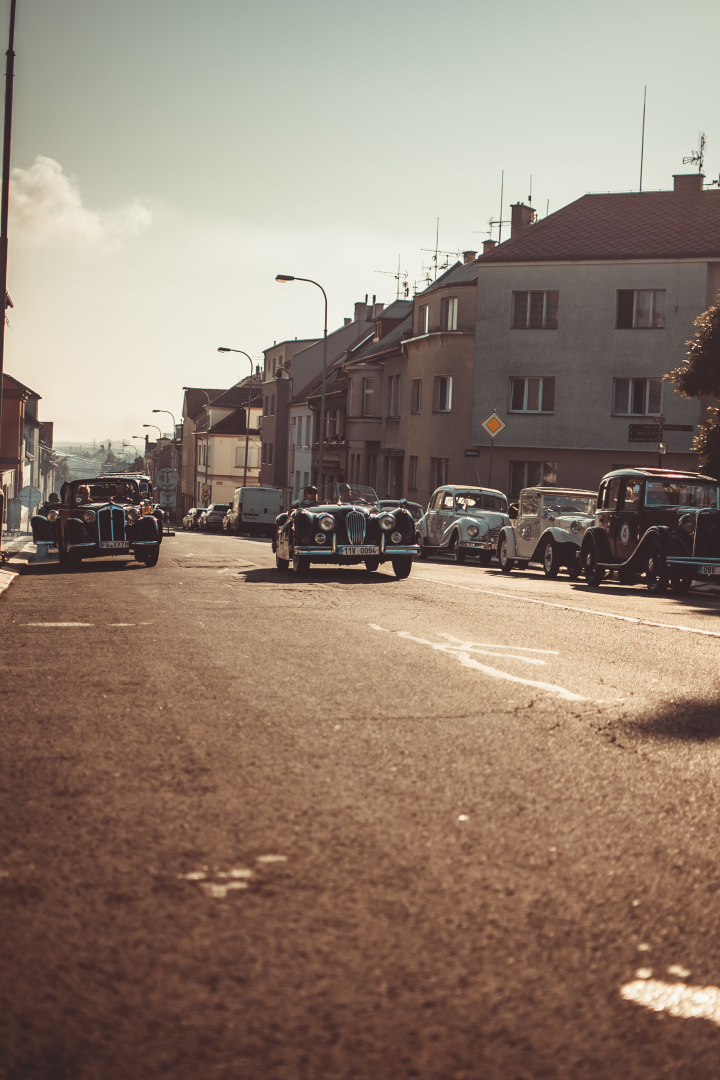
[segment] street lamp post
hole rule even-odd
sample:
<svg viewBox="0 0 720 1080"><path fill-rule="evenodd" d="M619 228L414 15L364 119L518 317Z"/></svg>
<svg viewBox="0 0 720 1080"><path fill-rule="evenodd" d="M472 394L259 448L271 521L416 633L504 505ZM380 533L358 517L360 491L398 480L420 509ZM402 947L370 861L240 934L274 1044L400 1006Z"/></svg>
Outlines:
<svg viewBox="0 0 720 1080"><path fill-rule="evenodd" d="M158 431L160 439L163 435L163 434L161 429L155 425L147 424L143 424L143 427L148 428L153 428ZM152 478L153 484L153 490L154 488L154 480L155 478L153 474Z"/></svg>
<svg viewBox="0 0 720 1080"><path fill-rule="evenodd" d="M154 409L151 411L155 414L162 413L168 415L170 415L173 420L173 468L176 468L177 464L177 451L176 447L177 445L176 441L177 437L177 424L173 413L168 410Z"/></svg>
<svg viewBox="0 0 720 1080"><path fill-rule="evenodd" d="M206 447L205 480L205 487L207 490L208 482L208 471L209 449L209 431L210 427L209 418L209 410L210 398L208 392L202 388L195 388L183 387L183 390L197 389L204 393L207 399L206 410L206 417L207 427L206 438L207 442ZM197 431L192 433L197 437Z"/></svg>
<svg viewBox="0 0 720 1080"><path fill-rule="evenodd" d="M244 474L243 486L247 487L247 473L248 459L249 437L250 409L251 397L252 393L253 361L251 357L245 351L226 347L218 347L218 353L227 353L231 352L240 354L246 356L250 363L251 369L250 379L251 379L248 389L248 402L246 410L246 433Z"/></svg>
<svg viewBox="0 0 720 1080"><path fill-rule="evenodd" d="M147 436L133 436L132 439L142 441L146 444L147 442ZM144 455L143 460L143 467L147 469L146 459Z"/></svg>
<svg viewBox="0 0 720 1080"><path fill-rule="evenodd" d="M277 274L275 281L282 283L293 281L301 281L313 284L322 291L324 299L324 323L323 346L323 363L319 444L318 488L321 500L323 496L324 464L325 411L326 393L327 338L327 296L322 286L314 280L297 277L291 275Z"/></svg>

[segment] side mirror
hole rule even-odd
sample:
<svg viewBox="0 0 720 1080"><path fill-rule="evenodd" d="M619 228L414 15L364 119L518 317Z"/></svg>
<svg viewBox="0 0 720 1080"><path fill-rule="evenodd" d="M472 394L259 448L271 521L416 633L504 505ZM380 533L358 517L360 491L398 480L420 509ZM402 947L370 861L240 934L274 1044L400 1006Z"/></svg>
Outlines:
<svg viewBox="0 0 720 1080"><path fill-rule="evenodd" d="M541 517L546 518L550 517L550 512L547 508L543 508L541 512Z"/></svg>
<svg viewBox="0 0 720 1080"><path fill-rule="evenodd" d="M509 506L508 515L511 520L517 519L519 515L519 510L518 506L513 504Z"/></svg>
<svg viewBox="0 0 720 1080"><path fill-rule="evenodd" d="M402 497L399 501L399 506L404 507L407 505L407 499L403 498Z"/></svg>
<svg viewBox="0 0 720 1080"><path fill-rule="evenodd" d="M298 500L294 500L291 502L290 509L293 510L299 508L300 504Z"/></svg>

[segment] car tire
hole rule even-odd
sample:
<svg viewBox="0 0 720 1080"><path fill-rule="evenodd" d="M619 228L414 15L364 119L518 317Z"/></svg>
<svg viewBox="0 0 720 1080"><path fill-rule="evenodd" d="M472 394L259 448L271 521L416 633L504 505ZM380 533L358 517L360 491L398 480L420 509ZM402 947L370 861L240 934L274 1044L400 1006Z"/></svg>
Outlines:
<svg viewBox="0 0 720 1080"><path fill-rule="evenodd" d="M366 570L368 573L372 573L378 570L380 563L379 557L371 557L364 560Z"/></svg>
<svg viewBox="0 0 720 1080"><path fill-rule="evenodd" d="M677 595L685 595L690 589L694 580L692 575L671 575L670 581L671 589Z"/></svg>
<svg viewBox="0 0 720 1080"><path fill-rule="evenodd" d="M646 585L650 593L657 595L665 593L669 583L669 576L667 564L659 542L656 540L651 543L648 553L645 573Z"/></svg>
<svg viewBox="0 0 720 1080"><path fill-rule="evenodd" d="M462 565L466 563L466 553L459 543L459 537L456 532L453 542L452 551L455 563Z"/></svg>
<svg viewBox="0 0 720 1080"><path fill-rule="evenodd" d="M287 572L289 569L289 561L276 556L276 569L282 572Z"/></svg>
<svg viewBox="0 0 720 1080"><path fill-rule="evenodd" d="M158 564L160 551L159 546L148 553L143 555L142 560L147 567L153 567Z"/></svg>
<svg viewBox="0 0 720 1080"><path fill-rule="evenodd" d="M59 528L56 531L56 544L58 552L58 561L60 565L67 565L67 553L63 542L62 535Z"/></svg>
<svg viewBox="0 0 720 1080"><path fill-rule="evenodd" d="M398 580L406 578L410 575L412 568L412 555L398 555L391 560L395 576Z"/></svg>
<svg viewBox="0 0 720 1080"><path fill-rule="evenodd" d="M308 573L310 568L310 561L309 556L293 554L293 569L296 574L304 575Z"/></svg>
<svg viewBox="0 0 720 1080"><path fill-rule="evenodd" d="M605 570L598 567L596 550L594 541L590 540L586 546L582 554L582 569L587 584L592 587L599 586L605 576Z"/></svg>
<svg viewBox="0 0 720 1080"><path fill-rule="evenodd" d="M557 577L559 569L559 550L553 539L549 538L545 544L542 555L542 563L544 572L546 577L551 578Z"/></svg>
<svg viewBox="0 0 720 1080"><path fill-rule="evenodd" d="M502 573L510 573L513 569L515 565L515 561L509 557L507 538L503 536L498 542L497 556Z"/></svg>
<svg viewBox="0 0 720 1080"><path fill-rule="evenodd" d="M424 542L424 538L421 536L419 536L417 541L419 545L419 549L418 558L421 560L427 560L429 556L430 552L429 548Z"/></svg>
<svg viewBox="0 0 720 1080"><path fill-rule="evenodd" d="M490 551L481 550L479 553L479 563L481 567L488 567L491 565L492 557L492 552Z"/></svg>

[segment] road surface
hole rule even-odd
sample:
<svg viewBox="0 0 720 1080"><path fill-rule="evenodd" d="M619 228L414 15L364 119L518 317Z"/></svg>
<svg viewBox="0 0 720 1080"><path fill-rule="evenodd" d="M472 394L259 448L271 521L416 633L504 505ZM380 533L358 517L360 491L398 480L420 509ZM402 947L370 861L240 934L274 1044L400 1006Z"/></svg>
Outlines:
<svg viewBox="0 0 720 1080"><path fill-rule="evenodd" d="M399 583L388 570L314 569L307 578L276 572L269 542L182 533L165 540L157 568L107 559L67 572L52 564L32 566L0 597L2 724L0 872L0 1080L400 1080L476 1080L713 1078L720 1076L719 814L720 718L717 707L720 601L693 589L687 598L650 597L645 590L546 580L538 570L509 574L430 559Z"/></svg>

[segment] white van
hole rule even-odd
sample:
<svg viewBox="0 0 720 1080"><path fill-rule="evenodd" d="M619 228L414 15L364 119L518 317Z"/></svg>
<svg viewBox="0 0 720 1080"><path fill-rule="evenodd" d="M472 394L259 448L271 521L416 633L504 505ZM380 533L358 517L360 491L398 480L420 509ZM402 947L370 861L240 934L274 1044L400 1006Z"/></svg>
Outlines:
<svg viewBox="0 0 720 1080"><path fill-rule="evenodd" d="M256 486L247 486L235 489L233 501L223 526L226 531L238 535L244 534L274 536L274 520L283 508L283 490L274 487Z"/></svg>

